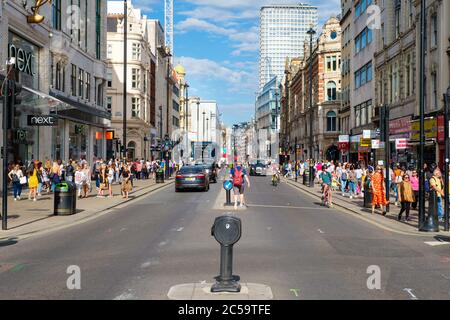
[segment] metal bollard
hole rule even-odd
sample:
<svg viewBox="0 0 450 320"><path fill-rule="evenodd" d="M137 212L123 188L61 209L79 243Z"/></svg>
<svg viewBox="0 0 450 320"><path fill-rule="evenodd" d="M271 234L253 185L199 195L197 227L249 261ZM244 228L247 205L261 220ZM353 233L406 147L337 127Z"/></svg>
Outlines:
<svg viewBox="0 0 450 320"><path fill-rule="evenodd" d="M430 191L429 195L429 199L428 214L425 219L424 225L421 227L420 231L429 232L439 232L438 210L438 204L437 195L435 191Z"/></svg>
<svg viewBox="0 0 450 320"><path fill-rule="evenodd" d="M237 293L241 291L241 286L239 283L240 277L232 275L233 259L233 245L238 242L241 236L241 219L233 216L222 216L217 218L216 218L211 230L211 235L214 236L221 246L220 269L220 275L216 277L216 283L211 288L211 292L215 293L222 292L230 292Z"/></svg>

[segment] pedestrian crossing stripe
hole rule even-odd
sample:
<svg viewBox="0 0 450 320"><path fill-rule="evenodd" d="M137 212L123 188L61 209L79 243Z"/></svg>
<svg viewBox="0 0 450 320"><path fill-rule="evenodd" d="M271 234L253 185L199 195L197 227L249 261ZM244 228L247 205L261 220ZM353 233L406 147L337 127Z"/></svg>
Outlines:
<svg viewBox="0 0 450 320"><path fill-rule="evenodd" d="M450 245L450 242L440 241L429 241L424 243L431 246L439 246L446 245Z"/></svg>

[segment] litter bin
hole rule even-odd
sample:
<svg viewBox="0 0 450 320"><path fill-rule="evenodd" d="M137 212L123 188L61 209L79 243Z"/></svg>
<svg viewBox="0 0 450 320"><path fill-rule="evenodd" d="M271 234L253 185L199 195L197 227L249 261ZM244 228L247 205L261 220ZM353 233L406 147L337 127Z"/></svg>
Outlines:
<svg viewBox="0 0 450 320"><path fill-rule="evenodd" d="M160 169L156 171L156 183L164 183L164 170Z"/></svg>
<svg viewBox="0 0 450 320"><path fill-rule="evenodd" d="M364 182L364 207L367 208L371 208L372 206L372 192L370 188L370 184L371 180L369 177L367 177Z"/></svg>
<svg viewBox="0 0 450 320"><path fill-rule="evenodd" d="M71 215L76 214L76 187L74 183L70 182L64 182L56 184L54 195L54 215Z"/></svg>
<svg viewBox="0 0 450 320"><path fill-rule="evenodd" d="M303 185L308 186L309 186L309 170L307 169L308 170L304 170L303 179Z"/></svg>

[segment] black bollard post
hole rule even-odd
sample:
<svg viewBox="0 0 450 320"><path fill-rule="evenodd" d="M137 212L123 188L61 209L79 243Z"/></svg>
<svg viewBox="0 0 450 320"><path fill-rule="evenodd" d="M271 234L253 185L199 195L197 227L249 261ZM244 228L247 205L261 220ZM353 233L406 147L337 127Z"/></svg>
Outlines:
<svg viewBox="0 0 450 320"><path fill-rule="evenodd" d="M238 217L232 216L223 216L215 219L214 225L211 230L211 235L214 236L221 246L220 265L220 275L216 277L216 283L211 288L211 293L226 292L238 293L241 289L241 285L239 283L240 277L233 275L233 245L238 242L241 236L241 221Z"/></svg>
<svg viewBox="0 0 450 320"><path fill-rule="evenodd" d="M226 190L226 205L228 206L232 205L231 200L231 190Z"/></svg>
<svg viewBox="0 0 450 320"><path fill-rule="evenodd" d="M428 214L426 217L424 224L420 230L420 231L427 232L439 232L438 211L438 204L437 195L435 191L430 191L429 196Z"/></svg>

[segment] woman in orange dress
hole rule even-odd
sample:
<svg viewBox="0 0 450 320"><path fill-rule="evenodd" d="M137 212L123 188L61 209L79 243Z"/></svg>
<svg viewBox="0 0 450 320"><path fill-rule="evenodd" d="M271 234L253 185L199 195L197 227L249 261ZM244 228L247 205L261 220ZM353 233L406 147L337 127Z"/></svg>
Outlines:
<svg viewBox="0 0 450 320"><path fill-rule="evenodd" d="M383 213L382 214L384 217L386 214L385 205L387 205L386 196L385 181L383 172L383 168L381 166L377 166L376 172L373 174L371 182L372 186L372 214L374 214L375 208L378 204L380 207Z"/></svg>

